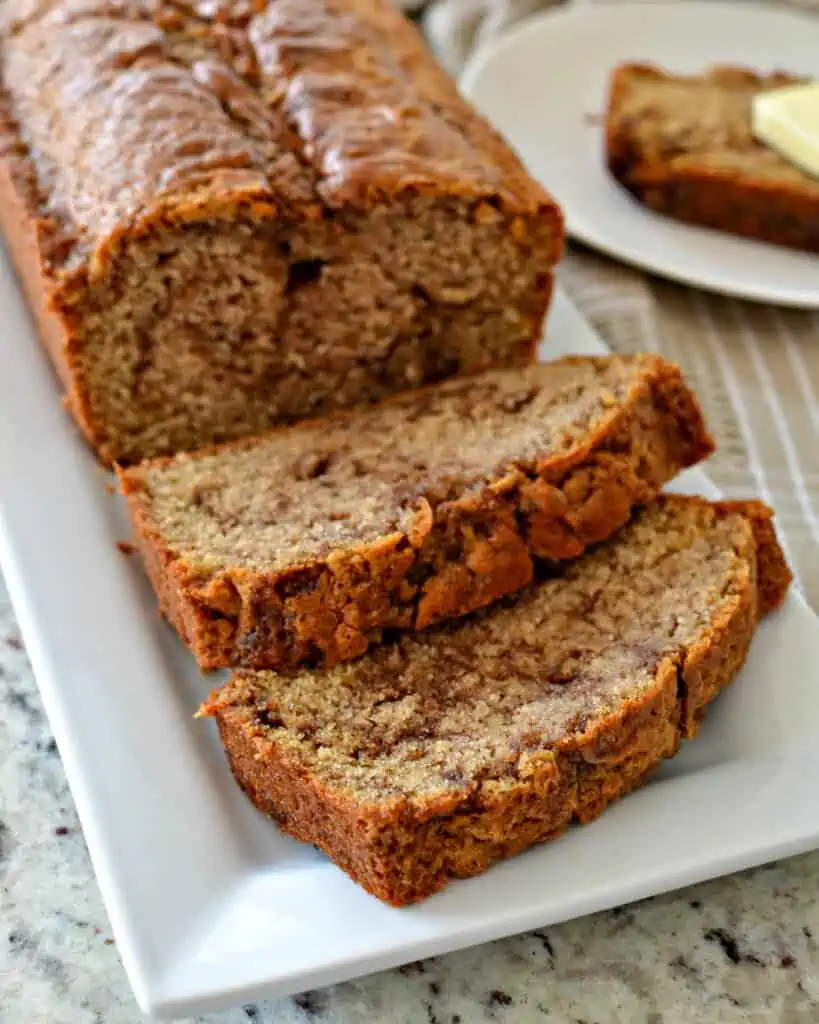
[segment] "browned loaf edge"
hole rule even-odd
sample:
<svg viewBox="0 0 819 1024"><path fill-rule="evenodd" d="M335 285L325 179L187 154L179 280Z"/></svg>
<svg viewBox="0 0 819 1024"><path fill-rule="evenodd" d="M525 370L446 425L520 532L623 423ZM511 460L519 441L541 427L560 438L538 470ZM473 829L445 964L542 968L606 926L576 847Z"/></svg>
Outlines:
<svg viewBox="0 0 819 1024"><path fill-rule="evenodd" d="M677 78L652 65L635 63L619 65L612 73L606 117L605 157L610 172L636 199L657 212L688 222L754 239L812 252L819 252L819 196L813 191L801 188L799 182L778 181L766 175L740 174L735 170L693 165L675 167L663 154L642 152L631 132L628 120L619 116L623 97L637 77ZM740 74L758 82L773 78L784 83L796 80L787 75L760 76L746 68L716 68L712 73Z"/></svg>
<svg viewBox="0 0 819 1024"><path fill-rule="evenodd" d="M482 607L532 581L535 559L563 560L576 557L589 545L605 538L626 522L634 506L652 499L680 470L705 458L714 449L698 405L678 367L657 357L645 357L645 373L616 417L590 434L568 454L545 456L527 469L518 465L480 493L433 505L423 499L411 529L307 564L267 574L241 568L202 573L166 544L142 485L140 466L119 474L135 531L135 539L165 618L177 629L202 668L238 667L283 669L305 663L328 665L360 656L385 628L421 629Z"/></svg>
<svg viewBox="0 0 819 1024"><path fill-rule="evenodd" d="M533 761L512 791L498 795L491 786L475 786L426 801L397 800L362 807L342 789L326 788L272 742L257 736L247 707L235 706L216 690L202 711L217 718L220 734L235 776L254 804L296 838L319 846L356 881L375 896L395 905L404 905L432 895L454 877L470 877L536 843L556 838L571 824L593 821L611 802L637 788L664 758L675 755L681 740L695 736L710 702L728 685L745 660L758 620L782 601L792 578L777 542L767 507L757 502L716 503L717 515L743 515L750 525L742 551L748 567L743 584L721 608L722 615L689 647L658 662L653 688L587 729L554 745L549 758ZM696 503L702 499L673 498Z"/></svg>
<svg viewBox="0 0 819 1024"><path fill-rule="evenodd" d="M10 6L0 17L0 224L41 337L65 389L65 404L103 463L127 462L230 439L329 409L373 401L417 383L531 360L541 332L563 239L561 211L530 177L505 141L463 100L411 24L385 0L309 0L305 3L188 5L168 2L115 10L107 0L93 0L77 9L63 0ZM396 253L375 257L365 238L372 211L410 220L426 201L437 202L473 241L498 225L498 247L481 246L488 281L497 293L512 261L529 268L527 292L482 314L457 295L454 279L432 296L424 280L398 282L391 270ZM206 308L210 280L194 295L197 251L221 233L250 253L245 320L240 292ZM415 310L411 324L393 315L367 350L351 353L338 325L365 315L355 304L370 294L371 320L400 307ZM328 335L303 352L278 347L279 328L288 330L316 309L327 310ZM154 307L144 298L140 314L150 326L136 332L127 325L128 282L156 256ZM183 315L189 302L192 310L175 371L173 345L154 362L163 308ZM359 265L339 266L353 236L369 280L353 295ZM207 405L221 401L220 380L234 385L222 420ZM100 353L120 377L109 386ZM435 264L443 275L463 279L459 268ZM224 275L243 273L236 251ZM320 396L315 381L320 370L330 382ZM159 396L159 372L175 378ZM222 317L219 337L206 327ZM507 337L502 322L519 320ZM266 305L273 327L262 330Z"/></svg>
<svg viewBox="0 0 819 1024"><path fill-rule="evenodd" d="M342 789L325 786L272 742L256 734L251 711L214 692L203 710L217 718L222 739L236 777L255 805L297 838L319 846L354 879L377 897L399 906L437 892L452 877L469 877L535 843L557 837L570 823L593 821L609 803L636 788L663 759L676 753L681 739L695 736L711 700L730 682L745 660L759 618L782 602L791 578L775 536L768 508L757 502L732 502L713 505L717 515L742 515L750 525L740 552L748 567L740 585L720 607L720 613L688 648L659 660L653 687L586 729L555 744L550 757L535 762L531 772L520 773L518 785L499 796L491 786L479 786L425 801L396 800L364 807ZM673 498L677 501L707 504L699 499Z"/></svg>

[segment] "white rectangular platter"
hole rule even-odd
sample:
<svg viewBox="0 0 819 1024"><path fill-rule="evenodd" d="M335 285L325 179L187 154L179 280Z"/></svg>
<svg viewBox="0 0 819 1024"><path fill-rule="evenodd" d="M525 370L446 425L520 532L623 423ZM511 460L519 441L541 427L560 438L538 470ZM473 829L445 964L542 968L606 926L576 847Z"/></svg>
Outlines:
<svg viewBox="0 0 819 1024"><path fill-rule="evenodd" d="M191 716L210 685L162 621L136 559L126 558L114 545L128 536L120 503L60 407L55 380L39 347L9 267L0 258L0 558L65 766L125 967L142 1008L164 1017L182 1016L317 986L576 916L819 845L819 802L814 798L819 759L814 747L819 721L819 623L796 594L762 627L743 675L717 705L701 736L642 790L608 811L599 821L449 889L420 906L396 911L368 896L314 849L287 839L252 809L231 779L213 727ZM603 345L563 294L558 292L543 353L604 352ZM711 490L704 476L689 474L686 486Z"/></svg>

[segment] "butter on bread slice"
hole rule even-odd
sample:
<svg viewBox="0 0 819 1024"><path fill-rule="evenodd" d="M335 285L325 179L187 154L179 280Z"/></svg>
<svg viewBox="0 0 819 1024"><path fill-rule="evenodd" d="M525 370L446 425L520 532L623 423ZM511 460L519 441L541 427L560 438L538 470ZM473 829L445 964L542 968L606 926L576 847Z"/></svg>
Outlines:
<svg viewBox="0 0 819 1024"><path fill-rule="evenodd" d="M787 160L809 175L819 178L819 82L812 81L775 89L757 94L753 101L753 127L756 138L774 149Z"/></svg>

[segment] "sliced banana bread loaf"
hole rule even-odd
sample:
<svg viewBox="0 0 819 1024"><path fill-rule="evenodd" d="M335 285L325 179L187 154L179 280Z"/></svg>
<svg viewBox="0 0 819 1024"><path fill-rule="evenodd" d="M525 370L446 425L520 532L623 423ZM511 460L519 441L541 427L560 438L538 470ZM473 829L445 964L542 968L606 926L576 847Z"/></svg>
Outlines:
<svg viewBox="0 0 819 1024"><path fill-rule="evenodd" d="M496 371L404 395L379 407L274 432L256 439L134 467L121 475L143 558L166 617L175 625L203 667L233 666L280 668L344 660L360 655L384 628L418 629L470 611L530 582L534 557L558 560L574 557L624 524L635 504L651 499L680 469L706 456L712 447L695 400L676 367L652 356L623 358L572 358L519 370Z"/></svg>
<svg viewBox="0 0 819 1024"><path fill-rule="evenodd" d="M611 173L644 204L670 216L744 236L811 251L819 251L819 181L807 175L753 136L751 106L754 93L799 81L793 76L780 73L760 75L739 67L716 68L701 76L675 76L649 65L624 64L613 71L607 117L606 157Z"/></svg>
<svg viewBox="0 0 819 1024"><path fill-rule="evenodd" d="M695 734L709 703L742 666L759 617L782 601L790 580L766 507L756 504L711 504L698 499L665 496L643 509L614 537L567 566L558 575L466 620L380 646L355 663L288 676L240 671L202 710L216 717L235 776L254 803L293 836L319 846L369 892L397 906L419 900L442 888L450 878L476 875L498 860L560 834L570 823L593 820L613 800L638 786L661 760L676 753L681 739Z"/></svg>
<svg viewBox="0 0 819 1024"><path fill-rule="evenodd" d="M540 330L562 241L561 214L498 135L464 102L409 23L385 0L15 0L0 7L0 221L76 418L103 460L127 463L257 432L273 424L375 399L408 387L487 367L529 362Z"/></svg>

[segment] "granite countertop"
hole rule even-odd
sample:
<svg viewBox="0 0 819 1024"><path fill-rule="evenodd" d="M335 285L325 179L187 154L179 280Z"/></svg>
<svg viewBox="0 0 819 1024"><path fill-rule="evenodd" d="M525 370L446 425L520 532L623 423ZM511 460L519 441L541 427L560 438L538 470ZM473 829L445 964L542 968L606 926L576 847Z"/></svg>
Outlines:
<svg viewBox="0 0 819 1024"><path fill-rule="evenodd" d="M605 913L288 999L251 1006L201 1019L209 1024L263 1024L391 1022L406 1024L471 1024L479 1021L566 1024L690 1024L694 1022L774 1022L810 1024L819 1020L819 852ZM8 598L0 582L0 922L0 1024L129 1024L143 1020L131 993L114 944L55 743L45 717Z"/></svg>

